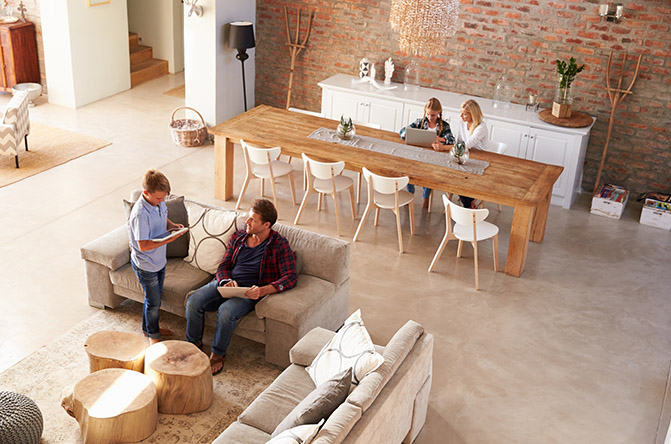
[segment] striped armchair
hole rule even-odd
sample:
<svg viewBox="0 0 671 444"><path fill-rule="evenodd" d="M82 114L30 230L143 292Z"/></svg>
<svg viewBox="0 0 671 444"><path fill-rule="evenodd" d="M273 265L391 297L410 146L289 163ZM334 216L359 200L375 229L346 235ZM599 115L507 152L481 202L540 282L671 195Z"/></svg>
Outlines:
<svg viewBox="0 0 671 444"><path fill-rule="evenodd" d="M27 139L30 129L30 125L28 109L28 93L25 91L21 91L14 94L14 95L7 105L0 124L0 154L15 155L16 168L19 168L18 152L22 139L25 140L25 150L28 151L28 144Z"/></svg>

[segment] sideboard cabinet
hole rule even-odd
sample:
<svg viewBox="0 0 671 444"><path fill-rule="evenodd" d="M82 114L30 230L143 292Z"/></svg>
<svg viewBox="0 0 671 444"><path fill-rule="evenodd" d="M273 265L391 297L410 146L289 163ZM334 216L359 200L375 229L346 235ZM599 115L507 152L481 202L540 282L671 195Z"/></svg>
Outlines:
<svg viewBox="0 0 671 444"><path fill-rule="evenodd" d="M510 110L495 109L492 105L492 100L430 88L421 88L416 91L405 91L402 84L391 84L397 88L390 90L381 90L367 83L352 83L358 78L342 74L338 74L319 83L322 90L322 113L328 118L339 120L341 116L365 123L379 124L383 130L397 131L423 115L423 108L429 97L439 98L443 107L443 117L450 125L455 136L460 126L459 110L462 102L471 98L477 100L481 107L491 140L506 143L508 147L505 154L549 164L563 166L564 170L554 186L551 203L569 209L580 191L583 166L591 125L583 128L568 128L552 125L540 120L535 112L525 111L524 106L513 104Z"/></svg>
<svg viewBox="0 0 671 444"><path fill-rule="evenodd" d="M11 91L14 85L27 82L40 83L40 79L36 41L35 24L28 22L23 23L18 22L13 24L0 24L0 61L2 69L0 90Z"/></svg>

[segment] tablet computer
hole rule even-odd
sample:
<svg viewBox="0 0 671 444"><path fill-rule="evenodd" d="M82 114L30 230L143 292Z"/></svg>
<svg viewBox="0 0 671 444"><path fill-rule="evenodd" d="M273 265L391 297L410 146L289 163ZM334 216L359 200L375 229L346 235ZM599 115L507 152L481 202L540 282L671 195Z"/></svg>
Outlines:
<svg viewBox="0 0 671 444"><path fill-rule="evenodd" d="M405 140L406 144L411 145L426 147L430 147L436 140L437 135L435 130L431 129L427 130L414 128L406 128L406 135Z"/></svg>
<svg viewBox="0 0 671 444"><path fill-rule="evenodd" d="M216 288L220 294L224 298L234 298L232 297L246 298L245 294L247 290L251 289L251 287L230 287L220 286Z"/></svg>
<svg viewBox="0 0 671 444"><path fill-rule="evenodd" d="M188 230L190 228L186 227L183 227L183 228L171 230L166 232L151 240L155 242L162 242L170 239L177 236L182 233Z"/></svg>

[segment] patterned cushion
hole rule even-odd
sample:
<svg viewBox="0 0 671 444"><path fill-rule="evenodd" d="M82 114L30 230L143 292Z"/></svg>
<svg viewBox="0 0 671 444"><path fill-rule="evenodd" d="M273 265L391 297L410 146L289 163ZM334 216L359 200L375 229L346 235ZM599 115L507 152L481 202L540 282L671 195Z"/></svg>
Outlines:
<svg viewBox="0 0 671 444"><path fill-rule="evenodd" d="M324 421L322 419L318 424L302 425L283 432L266 443L267 444L309 444L315 437Z"/></svg>
<svg viewBox="0 0 671 444"><path fill-rule="evenodd" d="M384 358L376 350L362 321L360 310L356 310L345 322L343 326L329 342L325 345L306 370L317 386L321 384L343 370L349 367L353 368L353 384L358 384L366 374L375 370L384 362Z"/></svg>
<svg viewBox="0 0 671 444"><path fill-rule="evenodd" d="M43 418L39 408L34 401L24 395L17 393L5 391L0 391L0 443L7 444L35 444L39 443L43 428Z"/></svg>
<svg viewBox="0 0 671 444"><path fill-rule="evenodd" d="M238 230L239 224L238 219L239 213L235 211L221 210L206 207L187 201L185 205L187 209L189 225L189 248L188 255L184 260L193 266L211 274L215 274L226 250L227 244L232 234Z"/></svg>

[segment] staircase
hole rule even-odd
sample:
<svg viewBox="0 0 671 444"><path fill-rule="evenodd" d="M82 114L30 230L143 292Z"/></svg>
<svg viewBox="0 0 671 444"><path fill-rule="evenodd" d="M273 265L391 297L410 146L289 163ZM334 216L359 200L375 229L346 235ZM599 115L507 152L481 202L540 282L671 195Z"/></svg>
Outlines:
<svg viewBox="0 0 671 444"><path fill-rule="evenodd" d="M139 37L137 33L129 32L130 63L131 79L131 88L145 82L162 76L168 73L168 63L166 60L154 59L152 47L141 45L139 43Z"/></svg>

